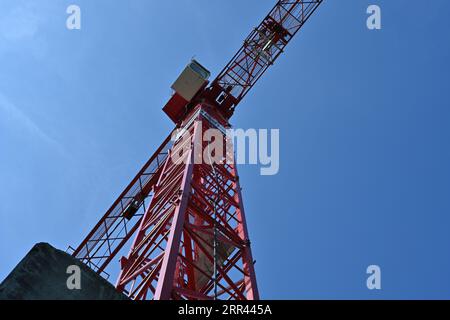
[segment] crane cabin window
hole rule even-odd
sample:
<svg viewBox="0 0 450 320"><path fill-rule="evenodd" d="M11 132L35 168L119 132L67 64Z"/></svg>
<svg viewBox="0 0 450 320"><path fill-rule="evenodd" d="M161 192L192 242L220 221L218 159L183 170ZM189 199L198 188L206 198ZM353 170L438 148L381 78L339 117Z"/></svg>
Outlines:
<svg viewBox="0 0 450 320"><path fill-rule="evenodd" d="M195 60L192 60L190 64L189 65L190 68L204 79L206 80L209 79L210 75L210 72L199 63Z"/></svg>

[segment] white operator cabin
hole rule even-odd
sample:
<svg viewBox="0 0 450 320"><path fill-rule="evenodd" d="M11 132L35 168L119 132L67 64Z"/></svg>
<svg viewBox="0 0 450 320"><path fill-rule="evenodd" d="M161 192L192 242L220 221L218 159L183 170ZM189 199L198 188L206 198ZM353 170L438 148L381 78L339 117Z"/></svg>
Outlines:
<svg viewBox="0 0 450 320"><path fill-rule="evenodd" d="M192 60L186 67L172 86L171 88L186 101L190 102L199 91L206 83L210 76L210 72L199 63L195 60Z"/></svg>

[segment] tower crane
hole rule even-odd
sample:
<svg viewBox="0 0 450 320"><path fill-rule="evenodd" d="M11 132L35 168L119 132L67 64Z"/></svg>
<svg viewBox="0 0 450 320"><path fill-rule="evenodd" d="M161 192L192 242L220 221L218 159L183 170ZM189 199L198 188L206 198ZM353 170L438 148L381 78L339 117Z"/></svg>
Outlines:
<svg viewBox="0 0 450 320"><path fill-rule="evenodd" d="M193 59L172 86L174 93L162 110L175 124L175 128L132 180L72 254L99 274L106 275L105 269L134 236L128 255L120 257L120 271L115 288L135 300L153 299L158 300L180 299L191 300L226 299L239 300L250 300L259 299L254 263L244 209L239 178L236 166L231 160L218 163L197 163L195 147L206 148L205 142L196 140L198 133L213 128L221 131L226 140L224 129L230 128L229 121L240 103L256 83L284 51L287 46L324 0L279 0L262 21L248 36L239 50L214 80L209 81L210 71Z"/></svg>

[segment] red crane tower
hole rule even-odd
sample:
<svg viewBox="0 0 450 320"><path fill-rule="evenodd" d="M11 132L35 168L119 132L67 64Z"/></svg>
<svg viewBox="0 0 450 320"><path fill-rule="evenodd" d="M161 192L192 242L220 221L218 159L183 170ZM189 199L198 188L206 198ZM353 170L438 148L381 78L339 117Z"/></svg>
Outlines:
<svg viewBox="0 0 450 320"><path fill-rule="evenodd" d="M251 300L259 297L239 178L232 154L223 154L220 162L197 161L197 157L202 154L207 145L199 135L212 127L222 132L223 143L228 143L225 132L236 107L264 73L276 60L290 41L324 0L280 0L259 25L249 35L240 49L214 81L208 82L209 72L193 59L172 87L175 92L163 110L177 124L175 128L74 252L74 256L101 274L132 236L135 235L128 255L120 259L121 270L115 287L133 299L185 299L189 300L222 299Z"/></svg>

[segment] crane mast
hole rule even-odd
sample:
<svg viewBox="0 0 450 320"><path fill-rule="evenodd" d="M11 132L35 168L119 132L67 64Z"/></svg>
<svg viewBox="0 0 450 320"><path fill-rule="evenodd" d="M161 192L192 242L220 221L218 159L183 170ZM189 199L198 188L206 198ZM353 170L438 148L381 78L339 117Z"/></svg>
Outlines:
<svg viewBox="0 0 450 320"><path fill-rule="evenodd" d="M212 128L221 130L230 127L229 122L237 106L266 71L277 59L289 43L324 0L296 1L280 0L258 26L252 31L236 54L213 81L208 82L209 72L194 60L173 85L175 92L163 110L177 124L175 128L78 247L74 250L73 255L98 273L108 277L105 269L134 235L134 240L127 256L120 257L121 271L115 287L133 299L225 299L248 300L259 299L259 295L237 168L232 160L218 163L198 163L194 160L197 146L202 151L207 145L196 138L198 134ZM180 149L182 155L174 160L174 155L180 154ZM186 79L190 80L190 85L186 87ZM182 133L175 136L181 127ZM227 143L224 132L222 139Z"/></svg>

